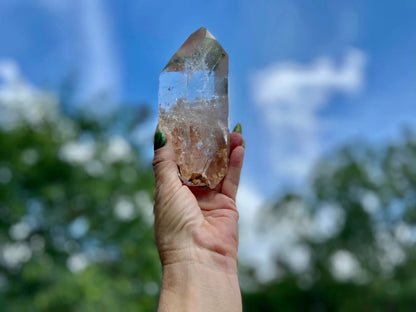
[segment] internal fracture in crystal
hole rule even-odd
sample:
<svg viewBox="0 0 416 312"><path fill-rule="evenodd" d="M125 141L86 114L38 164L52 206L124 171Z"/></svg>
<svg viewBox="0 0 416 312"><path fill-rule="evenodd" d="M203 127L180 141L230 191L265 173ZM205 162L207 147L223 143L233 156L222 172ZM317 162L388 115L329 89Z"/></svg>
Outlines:
<svg viewBox="0 0 416 312"><path fill-rule="evenodd" d="M166 133L167 139L173 146L182 180L189 185L215 187L221 182L228 169L229 140L228 117L228 55L211 33L207 29L202 27L190 36L170 60L159 77L159 128Z"/></svg>

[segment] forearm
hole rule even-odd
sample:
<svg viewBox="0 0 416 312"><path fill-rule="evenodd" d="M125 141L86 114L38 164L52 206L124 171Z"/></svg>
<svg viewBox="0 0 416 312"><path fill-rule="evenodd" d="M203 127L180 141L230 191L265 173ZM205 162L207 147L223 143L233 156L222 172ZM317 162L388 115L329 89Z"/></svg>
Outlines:
<svg viewBox="0 0 416 312"><path fill-rule="evenodd" d="M242 312L241 297L237 273L237 266L235 260L219 255L211 255L201 262L199 259L194 259L185 261L168 263L163 265L163 276L162 287L159 305L159 312L211 312Z"/></svg>

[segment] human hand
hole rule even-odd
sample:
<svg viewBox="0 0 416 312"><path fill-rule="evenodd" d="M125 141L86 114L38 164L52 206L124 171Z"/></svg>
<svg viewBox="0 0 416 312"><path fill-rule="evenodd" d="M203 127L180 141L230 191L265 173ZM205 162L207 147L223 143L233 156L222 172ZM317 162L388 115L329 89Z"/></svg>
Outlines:
<svg viewBox="0 0 416 312"><path fill-rule="evenodd" d="M173 150L169 140L165 146L156 150L153 164L156 184L155 201L155 235L161 259L162 265L172 262L191 260L190 249L203 250L235 260L237 259L238 239L238 213L235 202L244 155L243 140L241 134L236 131L230 134L230 159L228 173L220 184L214 189L187 186L183 184L178 175L178 171ZM236 126L238 131L242 126Z"/></svg>
<svg viewBox="0 0 416 312"><path fill-rule="evenodd" d="M177 283L192 272L198 272L192 276L194 293L200 284L198 276L204 280L205 288L217 288L212 290L217 293L222 286L228 287L224 291L234 303L232 308L224 311L237 311L241 301L238 285L237 270L238 228L238 214L235 201L244 155L244 142L241 133L241 125L235 126L240 133L236 132L230 133L230 155L228 172L222 182L214 189L186 186L180 180L173 150L168 139L166 145L155 150L155 155L153 164L156 184L154 213L155 217L155 236L164 273L164 283L162 287L161 306L165 303L172 307L172 302L163 295L168 288L177 293ZM162 133L156 133L155 142L163 137ZM223 295L219 294L211 296L216 300ZM193 306L194 311L210 311L197 309ZM206 309L210 304L203 304ZM223 311L217 307L215 311ZM223 281L224 276L228 277Z"/></svg>

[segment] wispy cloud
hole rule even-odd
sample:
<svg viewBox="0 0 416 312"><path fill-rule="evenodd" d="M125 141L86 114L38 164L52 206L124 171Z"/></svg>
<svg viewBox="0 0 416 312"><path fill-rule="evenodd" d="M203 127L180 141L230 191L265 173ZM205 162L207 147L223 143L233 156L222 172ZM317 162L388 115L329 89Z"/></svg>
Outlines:
<svg viewBox="0 0 416 312"><path fill-rule="evenodd" d="M118 53L118 42L114 32L113 20L109 10L104 2L99 0L77 1L65 0L39 0L39 5L52 15L50 16L60 21L71 34L70 37L76 40L71 48L79 45L80 49L77 53L76 69L80 74L79 96L84 100L88 100L95 96L100 95L104 92L119 99L121 91L121 70L120 61ZM62 41L57 44L64 45Z"/></svg>
<svg viewBox="0 0 416 312"><path fill-rule="evenodd" d="M71 1L63 0L38 0L38 4L42 6L49 11L56 13L65 13L65 9L66 10L70 7L71 3Z"/></svg>
<svg viewBox="0 0 416 312"><path fill-rule="evenodd" d="M116 49L117 45L112 32L113 30L108 13L102 1L96 0L91 0L87 1L80 1L79 4L81 11L82 34L85 47L85 55L83 67L85 92L88 96L101 91L109 91L117 97L119 94L121 86L121 75L120 71L119 60Z"/></svg>
<svg viewBox="0 0 416 312"><path fill-rule="evenodd" d="M364 87L364 72L366 61L364 53L358 50L349 50L343 61L338 67L330 57L323 57L315 60L312 64L308 65L286 62L274 64L256 73L253 82L253 97L273 138L272 142L273 147L268 152L269 161L278 176L294 181L304 178L318 155L321 147L320 138L322 126L325 122L319 115L319 111L327 105L332 95L336 93L351 94L359 92Z"/></svg>

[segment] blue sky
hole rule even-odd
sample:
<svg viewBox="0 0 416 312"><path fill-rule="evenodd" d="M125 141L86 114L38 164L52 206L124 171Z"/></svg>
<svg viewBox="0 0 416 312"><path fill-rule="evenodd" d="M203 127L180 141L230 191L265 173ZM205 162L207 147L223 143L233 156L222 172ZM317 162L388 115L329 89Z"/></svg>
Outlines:
<svg viewBox="0 0 416 312"><path fill-rule="evenodd" d="M43 0L31 1L18 0L0 2L0 62L11 61L16 63L24 77L39 88L56 89L65 78L74 73L79 79L79 97L87 99L103 89L108 90L115 100L132 103L144 101L150 104L154 119L143 128L144 133L152 133L157 119L158 76L165 64L190 34L203 25L210 30L229 54L230 64L230 128L237 122L242 123L247 148L240 195L242 206L242 223L247 223L260 208L262 200L278 193L288 185L302 185L307 179L308 173L318 157L338 145L360 139L379 142L393 139L399 135L403 125L414 126L416 121L416 2L412 0L396 1L328 1L250 0L171 1L149 0L130 1L90 0Z"/></svg>

